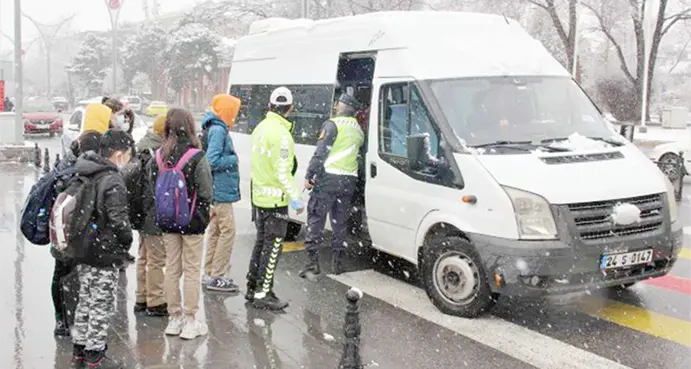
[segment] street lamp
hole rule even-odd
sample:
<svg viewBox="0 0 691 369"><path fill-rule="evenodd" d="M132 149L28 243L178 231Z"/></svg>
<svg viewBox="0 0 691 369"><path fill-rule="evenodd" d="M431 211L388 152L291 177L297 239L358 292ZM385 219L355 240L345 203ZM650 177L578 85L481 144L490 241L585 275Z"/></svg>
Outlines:
<svg viewBox="0 0 691 369"><path fill-rule="evenodd" d="M651 23L650 20L653 16L653 10L652 1L647 1L644 3L643 16L643 51L644 57L643 66L641 106L641 123L639 131L643 133L647 132L647 117L648 95L648 90L650 87L648 81L649 76L650 54L649 46L651 46L652 40L651 41L652 33L650 27Z"/></svg>
<svg viewBox="0 0 691 369"><path fill-rule="evenodd" d="M22 14L33 23L38 30L41 38L43 40L46 52L46 64L47 72L46 81L47 96L50 97L51 93L51 54L52 44L61 28L75 16L75 14L65 19L54 25L47 25L38 22L26 14Z"/></svg>
<svg viewBox="0 0 691 369"><path fill-rule="evenodd" d="M116 76L117 64L117 48L116 44L117 38L117 24L121 7L124 0L105 0L106 5L109 11L112 29L112 71L113 93L117 93L117 80Z"/></svg>

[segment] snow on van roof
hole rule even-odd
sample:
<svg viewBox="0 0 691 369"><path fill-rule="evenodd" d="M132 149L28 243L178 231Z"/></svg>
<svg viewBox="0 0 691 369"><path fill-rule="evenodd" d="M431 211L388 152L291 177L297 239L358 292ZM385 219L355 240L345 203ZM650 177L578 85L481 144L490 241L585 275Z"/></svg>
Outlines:
<svg viewBox="0 0 691 369"><path fill-rule="evenodd" d="M277 18L262 20L252 24L250 34L238 40L234 56L231 81L235 84L256 83L287 84L298 83L333 83L336 72L338 56L342 53L368 51L378 51L375 78L410 76L419 79L520 75L566 76L570 75L538 41L531 37L516 21L499 15L459 12L410 11L406 12L382 12L314 21L304 19L292 20Z"/></svg>

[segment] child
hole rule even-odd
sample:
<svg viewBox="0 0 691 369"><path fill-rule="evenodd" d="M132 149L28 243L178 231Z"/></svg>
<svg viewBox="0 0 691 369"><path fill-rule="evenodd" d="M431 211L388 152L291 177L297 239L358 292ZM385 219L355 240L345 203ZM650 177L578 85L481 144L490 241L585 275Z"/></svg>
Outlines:
<svg viewBox="0 0 691 369"><path fill-rule="evenodd" d="M213 97L212 110L206 113L202 121L202 126L204 130L204 148L206 152L206 157L210 165L213 177L214 197L210 223L207 229L208 239L205 260L205 273L208 278L205 282L206 289L224 292L238 292L238 287L232 279L227 279L225 275L229 272L231 254L235 241L236 230L233 209L233 203L240 201L238 158L234 150L229 131L232 127L238 114L240 106L240 100L232 95L220 94Z"/></svg>
<svg viewBox="0 0 691 369"><path fill-rule="evenodd" d="M94 209L93 220L97 234L83 257L75 259L80 281L79 302L76 309L73 337L74 349L74 360L77 366L86 362L89 369L121 368L121 364L105 356L107 343L107 333L114 310L114 303L119 274L118 269L128 255L128 248L132 241L132 233L127 208L127 192L123 177L118 170L130 161L133 140L125 131L109 130L102 137L100 143L100 153L88 152L79 157L75 166L78 175L95 181L97 193Z"/></svg>
<svg viewBox="0 0 691 369"><path fill-rule="evenodd" d="M131 210L135 209L137 213L141 212L141 216L135 215L136 219L132 220L133 225L139 232L140 239L139 252L139 258L137 264L137 278L136 301L134 308L135 313L146 313L146 315L163 317L168 315L166 302L164 294L164 278L163 269L165 265L165 248L161 230L156 227L155 220L155 209L153 187L148 174L148 164L154 160L154 152L159 149L163 142L163 136L165 116L160 114L154 121L152 132L148 132L137 144L138 158L142 171L141 179L133 185L141 187L137 197L130 202Z"/></svg>
<svg viewBox="0 0 691 369"><path fill-rule="evenodd" d="M164 132L164 143L156 153L156 160L151 165L151 178L156 187L154 194L156 204L157 226L162 229L166 254L165 279L165 292L170 318L164 334L177 335L184 339L191 339L208 334L208 325L195 319L197 311L200 293L200 273L202 258L204 233L209 221L210 206L213 196L213 186L209 164L203 152L199 148L199 143L195 131L195 123L191 114L185 110L176 108L169 111L166 116ZM179 188L186 187L187 193L177 195L175 207L179 212L175 216L176 220L165 224L170 219L163 216L172 207L165 207L170 199L165 196L171 192L163 188L166 180L173 172L162 170L164 166L179 166L184 178L179 178ZM184 308L180 290L180 280L184 273ZM182 207L186 208L184 224L176 219L182 219ZM160 175L162 179L160 186L157 180Z"/></svg>
<svg viewBox="0 0 691 369"><path fill-rule="evenodd" d="M74 262L51 246L51 254L55 259L55 264L51 287L52 297L55 311L56 325L54 331L54 336L68 336L70 335L66 309L63 283L65 277L71 273L74 268ZM90 151L94 151L98 152L100 143L101 133L94 131L89 131L81 134L71 147L71 155L62 160L55 170L59 173L65 173L58 177L55 187L58 194L67 188L73 175L67 174L69 169L73 167L81 153Z"/></svg>

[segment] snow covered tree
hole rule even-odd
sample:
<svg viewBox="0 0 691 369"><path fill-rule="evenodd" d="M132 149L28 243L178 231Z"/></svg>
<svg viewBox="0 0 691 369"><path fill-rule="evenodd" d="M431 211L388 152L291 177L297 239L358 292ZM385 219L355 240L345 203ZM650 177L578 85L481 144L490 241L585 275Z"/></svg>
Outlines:
<svg viewBox="0 0 691 369"><path fill-rule="evenodd" d="M110 66L110 44L108 40L90 32L86 37L78 53L73 59L70 69L70 73L75 76L80 84L88 90L89 96L103 94L104 80L107 74L107 70Z"/></svg>
<svg viewBox="0 0 691 369"><path fill-rule="evenodd" d="M143 73L147 75L151 84L154 96L159 95L157 90L159 79L163 72L162 61L168 45L168 35L165 30L155 25L148 25L139 29L138 32L127 40L120 51L122 69L123 67L124 77L128 85L131 85L133 78L139 73Z"/></svg>
<svg viewBox="0 0 691 369"><path fill-rule="evenodd" d="M209 76L218 67L218 49L220 41L220 36L201 23L187 23L175 30L170 35L170 40L165 52L164 56L167 68L170 87L177 92L181 91L184 87L189 87L190 83L205 74Z"/></svg>

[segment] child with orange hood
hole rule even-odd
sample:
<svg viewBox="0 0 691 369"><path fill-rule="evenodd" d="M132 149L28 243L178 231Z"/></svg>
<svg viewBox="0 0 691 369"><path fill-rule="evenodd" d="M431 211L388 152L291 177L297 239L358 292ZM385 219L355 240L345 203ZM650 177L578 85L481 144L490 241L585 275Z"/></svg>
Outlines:
<svg viewBox="0 0 691 369"><path fill-rule="evenodd" d="M242 102L237 97L227 94L220 94L213 98L211 111L207 112L202 121L203 134L202 143L213 175L214 200L212 205L210 222L207 228L208 240L205 261L205 274L204 285L206 289L224 292L238 292L238 287L233 280L225 277L230 267L231 252L234 245L236 229L232 203L240 201L238 158L235 152L229 131L233 126Z"/></svg>

